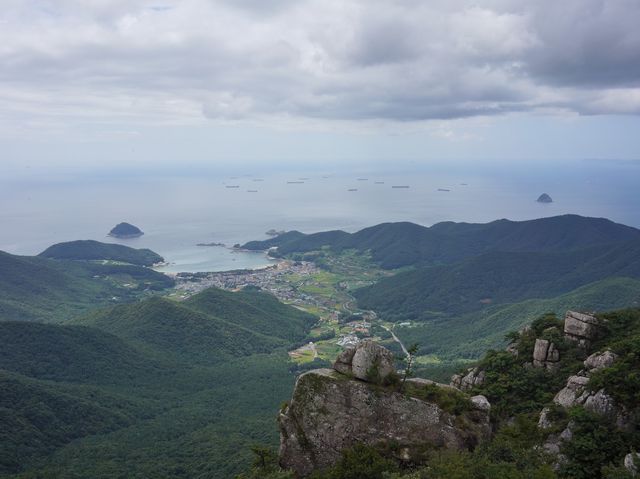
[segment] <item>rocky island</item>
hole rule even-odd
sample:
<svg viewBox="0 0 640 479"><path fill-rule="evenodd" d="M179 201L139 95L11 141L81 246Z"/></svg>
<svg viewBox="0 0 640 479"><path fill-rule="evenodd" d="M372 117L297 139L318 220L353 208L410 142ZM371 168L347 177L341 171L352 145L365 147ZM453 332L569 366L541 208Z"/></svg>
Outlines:
<svg viewBox="0 0 640 479"><path fill-rule="evenodd" d="M140 237L144 234L139 228L131 224L123 222L114 227L109 233L108 236L123 239L127 239Z"/></svg>
<svg viewBox="0 0 640 479"><path fill-rule="evenodd" d="M544 193L540 195L536 201L539 203L552 203L553 201L551 197L546 193Z"/></svg>

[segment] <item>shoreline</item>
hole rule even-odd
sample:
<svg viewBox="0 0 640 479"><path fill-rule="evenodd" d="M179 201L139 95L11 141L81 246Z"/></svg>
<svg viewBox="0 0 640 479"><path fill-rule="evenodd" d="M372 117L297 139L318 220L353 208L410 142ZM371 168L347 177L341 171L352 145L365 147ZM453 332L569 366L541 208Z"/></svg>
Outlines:
<svg viewBox="0 0 640 479"><path fill-rule="evenodd" d="M160 273L173 277L178 277L182 274L187 275L201 275L222 273L239 274L250 272L257 272L272 269L276 269L288 260L280 258L272 258L268 256L266 250L246 250L230 247L224 247L232 252L259 254L263 254L266 260L274 262L260 266L230 269L199 271L164 271L158 268L171 266L176 264L166 260L162 263L155 264L150 268Z"/></svg>

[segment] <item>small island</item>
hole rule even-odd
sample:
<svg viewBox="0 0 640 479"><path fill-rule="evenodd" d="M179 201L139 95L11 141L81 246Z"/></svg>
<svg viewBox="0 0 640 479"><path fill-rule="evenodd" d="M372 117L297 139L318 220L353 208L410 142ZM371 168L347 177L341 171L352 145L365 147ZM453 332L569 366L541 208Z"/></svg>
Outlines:
<svg viewBox="0 0 640 479"><path fill-rule="evenodd" d="M144 234L139 228L131 224L123 222L114 227L109 233L108 236L115 237L121 239L137 238Z"/></svg>
<svg viewBox="0 0 640 479"><path fill-rule="evenodd" d="M196 246L201 247L223 247L227 246L223 243L219 242L212 242L208 243L197 243Z"/></svg>
<svg viewBox="0 0 640 479"><path fill-rule="evenodd" d="M551 203L553 202L552 198L546 193L544 193L540 195L536 201L540 203Z"/></svg>

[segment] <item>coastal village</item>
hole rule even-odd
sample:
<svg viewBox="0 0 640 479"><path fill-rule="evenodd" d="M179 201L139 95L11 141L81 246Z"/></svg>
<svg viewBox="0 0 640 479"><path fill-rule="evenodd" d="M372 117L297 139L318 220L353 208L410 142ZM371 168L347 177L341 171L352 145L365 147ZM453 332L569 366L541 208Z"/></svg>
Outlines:
<svg viewBox="0 0 640 479"><path fill-rule="evenodd" d="M361 261L355 262L347 258L333 258L331 271L321 268L313 262L284 259L273 265L260 269L219 272L179 273L175 275L176 283L174 296L178 299L183 300L207 288L215 287L231 291L237 291L247 288L256 288L271 293L281 301L318 316L320 321L310 334L316 339L288 353L296 363L304 363L318 359L332 359L344 348L356 345L363 338L373 336L372 325L378 321L374 312L357 310L354 299L348 291L353 287L372 283L381 273L369 266L364 268Z"/></svg>

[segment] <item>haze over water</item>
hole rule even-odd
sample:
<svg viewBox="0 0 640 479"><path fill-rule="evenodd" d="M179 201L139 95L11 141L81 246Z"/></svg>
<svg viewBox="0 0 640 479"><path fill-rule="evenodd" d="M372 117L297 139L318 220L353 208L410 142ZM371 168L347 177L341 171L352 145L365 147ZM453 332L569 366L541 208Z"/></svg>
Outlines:
<svg viewBox="0 0 640 479"><path fill-rule="evenodd" d="M153 249L171 263L164 271L217 271L265 266L270 263L264 254L242 252L220 247L198 247L197 243L219 242L229 246L255 239L265 239L267 229L297 230L307 233L335 229L354 231L383 222L410 221L428 226L441 221L486 222L502 218L521 220L571 213L606 218L640 228L640 164L633 162L576 161L560 163L476 166L470 163L426 166L412 165L395 170L391 168L372 170L354 168L338 171L280 171L268 174L246 168L233 174L203 170L193 174L172 172L110 176L89 175L79 178L50 180L43 176L26 176L18 180L0 179L0 249L15 254L37 254L54 243L79 239L91 239ZM105 235L120 221L132 222L146 232L143 237L130 240L116 240ZM543 192L550 194L555 203L539 204L534 201ZM409 185L408 189L391 188L395 185Z"/></svg>

